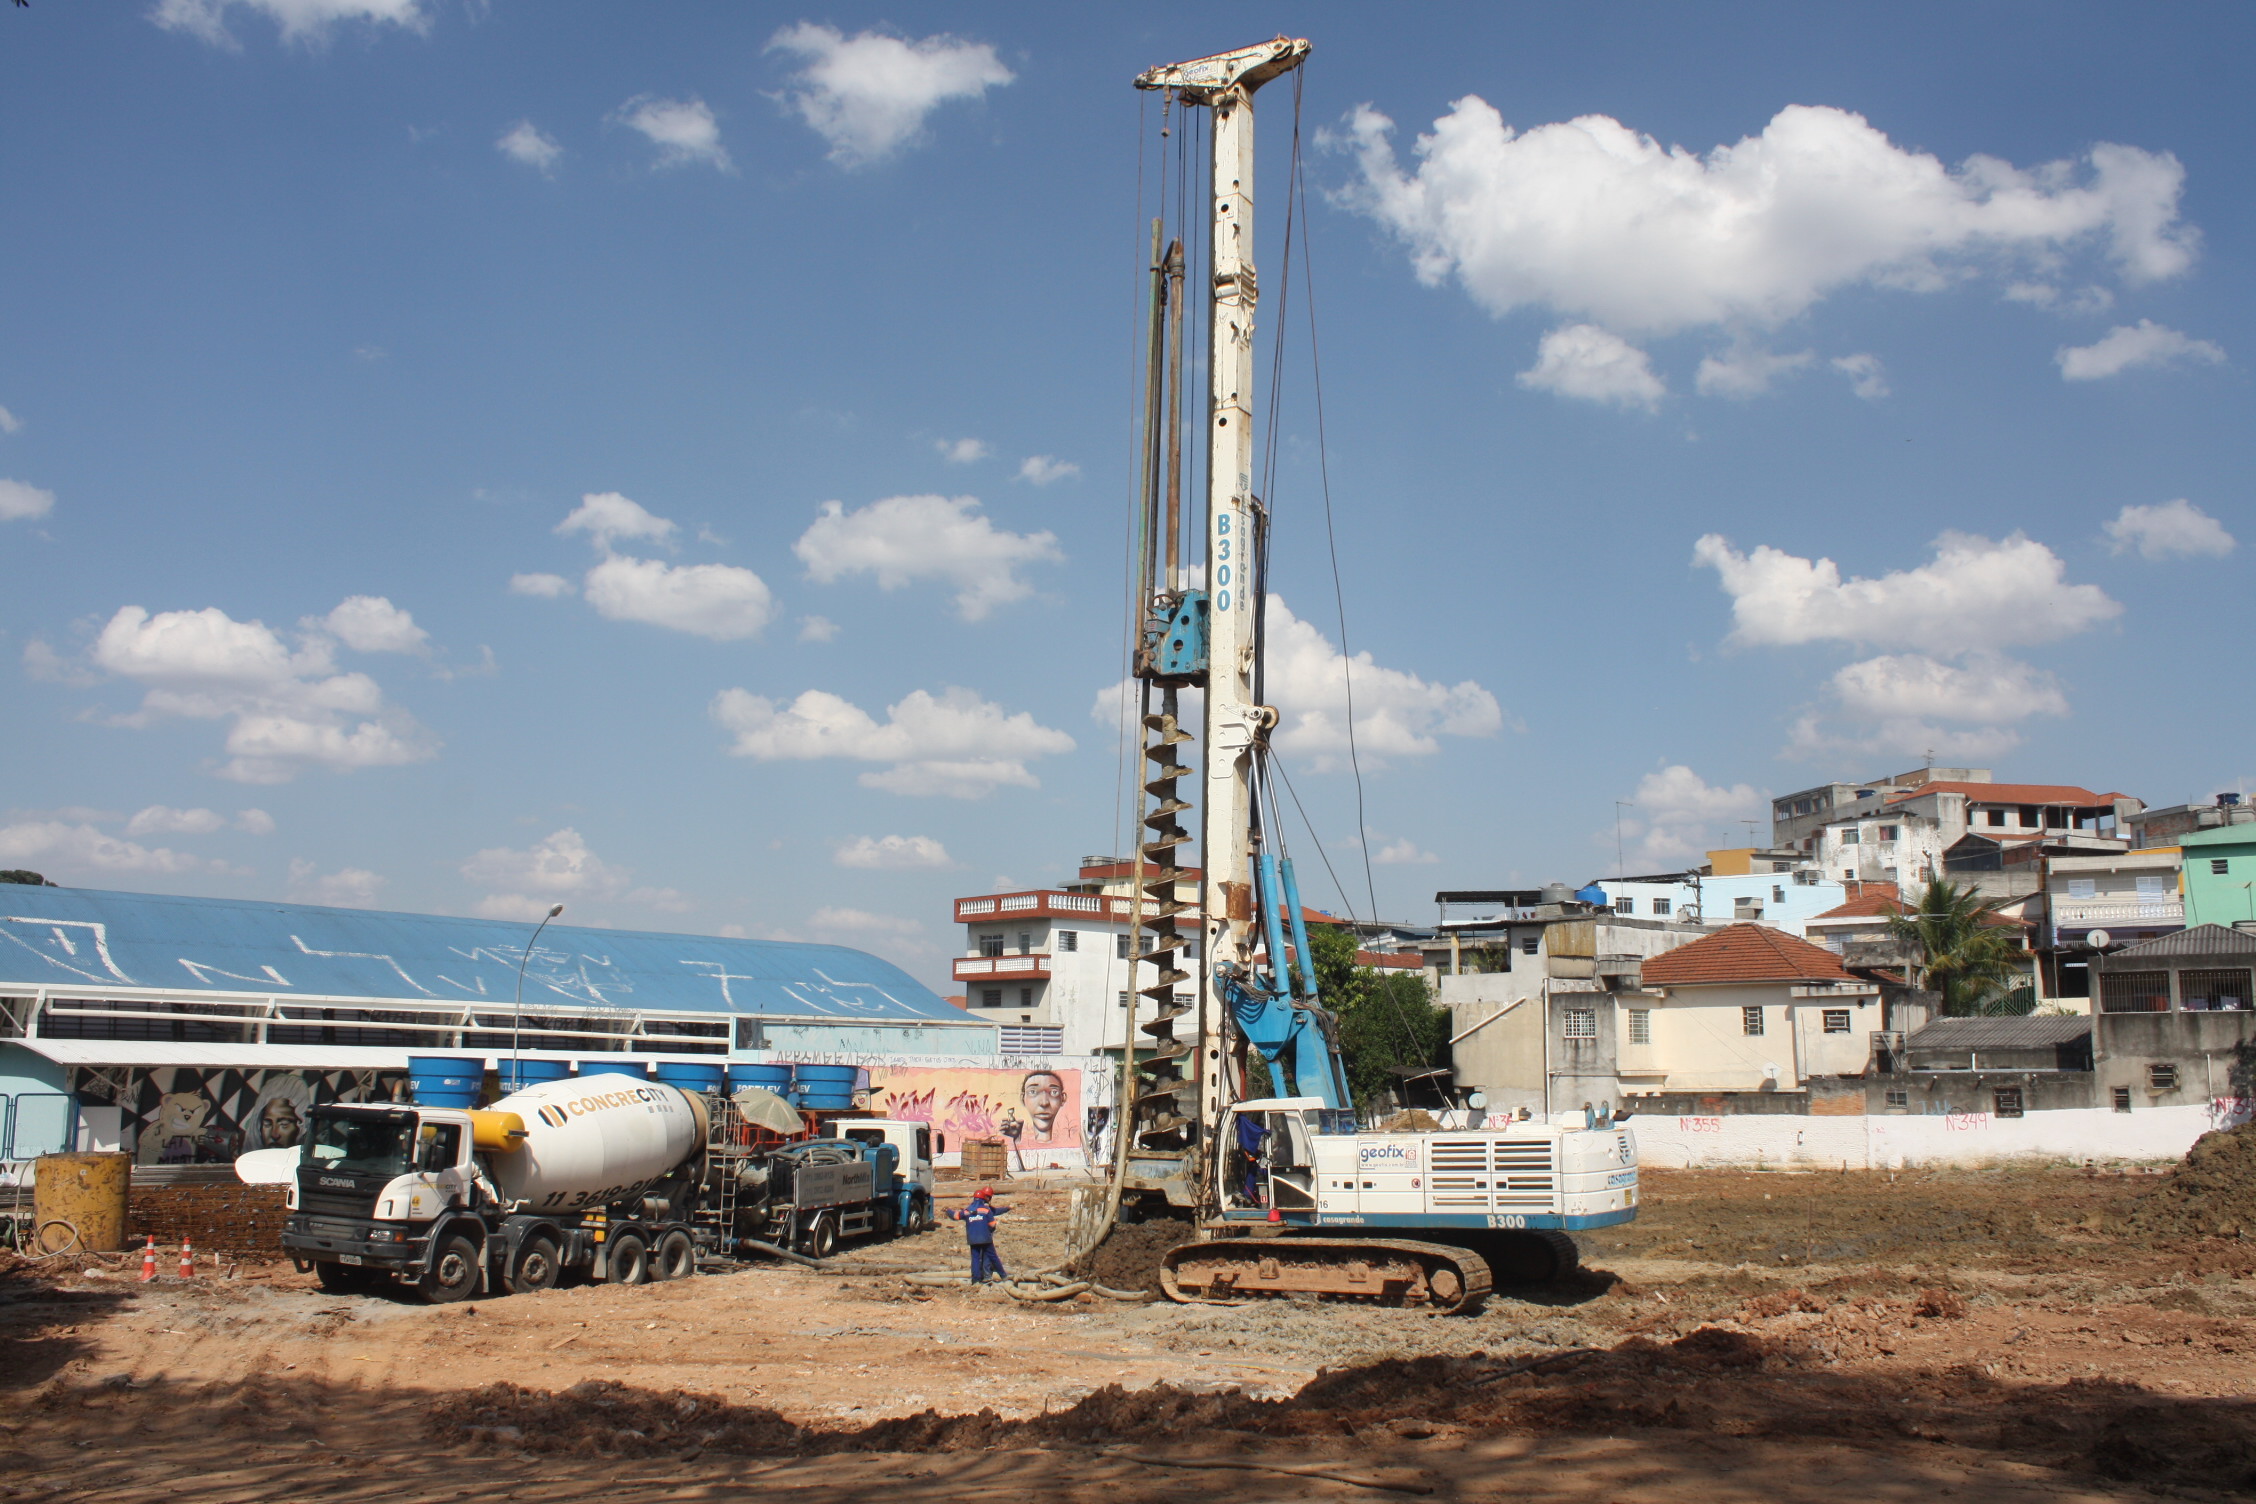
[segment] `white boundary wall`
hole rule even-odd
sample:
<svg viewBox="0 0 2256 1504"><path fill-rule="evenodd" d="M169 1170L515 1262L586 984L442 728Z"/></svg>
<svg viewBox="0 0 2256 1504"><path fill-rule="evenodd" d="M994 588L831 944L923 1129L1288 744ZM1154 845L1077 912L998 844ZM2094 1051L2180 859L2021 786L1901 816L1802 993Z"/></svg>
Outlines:
<svg viewBox="0 0 2256 1504"><path fill-rule="evenodd" d="M1634 1130L1641 1165L1657 1168L1731 1167L1736 1168L1784 1167L1886 1169L2049 1162L2062 1163L2179 1160L2202 1133L2251 1121L2253 1102L2246 1098L2218 1098L2207 1104L2148 1108L2126 1114L2104 1109L2066 1109L2031 1112L2017 1120L1984 1113L1937 1115L1825 1116L1756 1114L1697 1117L1632 1116L1625 1125Z"/></svg>

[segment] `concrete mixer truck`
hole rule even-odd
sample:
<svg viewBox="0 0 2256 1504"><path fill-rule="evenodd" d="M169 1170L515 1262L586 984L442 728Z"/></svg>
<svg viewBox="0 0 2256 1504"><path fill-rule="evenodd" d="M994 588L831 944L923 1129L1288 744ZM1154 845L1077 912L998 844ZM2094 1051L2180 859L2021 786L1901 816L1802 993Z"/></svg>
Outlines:
<svg viewBox="0 0 2256 1504"><path fill-rule="evenodd" d="M690 1219L702 1177L710 1127L704 1099L665 1084L623 1075L595 1075L532 1085L480 1110L398 1105L315 1106L289 1188L283 1248L302 1267L310 1266L328 1291L356 1293L396 1280L436 1304L487 1292L547 1289L568 1272L626 1285L693 1274L697 1256Z"/></svg>

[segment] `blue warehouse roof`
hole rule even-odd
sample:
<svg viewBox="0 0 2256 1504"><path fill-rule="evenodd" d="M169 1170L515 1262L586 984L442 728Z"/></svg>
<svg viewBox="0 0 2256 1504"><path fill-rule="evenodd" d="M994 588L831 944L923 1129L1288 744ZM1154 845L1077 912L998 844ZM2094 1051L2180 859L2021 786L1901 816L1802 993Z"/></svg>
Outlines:
<svg viewBox="0 0 2256 1504"><path fill-rule="evenodd" d="M200 992L401 1001L509 1002L531 923L9 884L0 886L0 990L116 988L192 996ZM965 1022L965 1015L895 966L868 953L837 946L552 926L543 930L524 978L526 1007L546 1001L622 1009L679 1010L875 1022Z"/></svg>

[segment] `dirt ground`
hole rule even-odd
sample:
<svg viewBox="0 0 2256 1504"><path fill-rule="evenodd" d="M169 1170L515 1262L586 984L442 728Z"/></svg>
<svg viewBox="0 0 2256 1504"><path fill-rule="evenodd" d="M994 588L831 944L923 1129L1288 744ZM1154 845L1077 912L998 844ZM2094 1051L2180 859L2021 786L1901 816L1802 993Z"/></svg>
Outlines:
<svg viewBox="0 0 2256 1504"><path fill-rule="evenodd" d="M1080 1299L1036 1306L991 1289L910 1285L903 1272L960 1267L961 1235L949 1230L846 1252L824 1273L778 1264L641 1289L576 1288L434 1308L392 1298L332 1298L282 1264L138 1286L129 1267L18 1266L0 1275L0 1492L26 1500L205 1501L718 1498L752 1483L787 1500L828 1501L904 1485L931 1499L1180 1500L1388 1499L1583 1501L2015 1500L2249 1496L2256 1480L2256 1238L2131 1233L2128 1218L2164 1177L2047 1171L1870 1175L1648 1171L1640 1220L1585 1241L1585 1271L1562 1286L1500 1294L1477 1316L1286 1302L1204 1307ZM1001 1251L1019 1273L1062 1254L1065 1192L1006 1192ZM1134 1283L1126 1253L1107 1267L1107 1284Z"/></svg>

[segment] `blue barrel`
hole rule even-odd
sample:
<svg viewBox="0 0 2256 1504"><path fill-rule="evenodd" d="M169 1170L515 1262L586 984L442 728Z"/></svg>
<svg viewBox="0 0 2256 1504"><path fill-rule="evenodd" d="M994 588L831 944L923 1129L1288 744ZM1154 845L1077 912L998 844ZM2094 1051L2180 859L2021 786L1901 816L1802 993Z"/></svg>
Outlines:
<svg viewBox="0 0 2256 1504"><path fill-rule="evenodd" d="M853 1107L853 1096L860 1073L859 1068L852 1066L799 1064L793 1066L793 1100L804 1109L812 1111L850 1111Z"/></svg>
<svg viewBox="0 0 2256 1504"><path fill-rule="evenodd" d="M601 1074L622 1075L639 1079L647 1077L649 1069L648 1062L629 1056L605 1056L578 1061L578 1074L584 1077Z"/></svg>
<svg viewBox="0 0 2256 1504"><path fill-rule="evenodd" d="M782 1095L788 1092L791 1080L791 1067L785 1064L753 1063L731 1063L726 1068L727 1088L732 1092L748 1087L757 1087Z"/></svg>
<svg viewBox="0 0 2256 1504"><path fill-rule="evenodd" d="M573 1073L570 1062L549 1060L511 1060L503 1057L498 1064L498 1075L504 1093L512 1093L533 1085L570 1078Z"/></svg>
<svg viewBox="0 0 2256 1504"><path fill-rule="evenodd" d="M686 1092L717 1093L722 1089L726 1069L719 1063L687 1062L659 1062L654 1069L658 1080Z"/></svg>
<svg viewBox="0 0 2256 1504"><path fill-rule="evenodd" d="M483 1058L409 1056L408 1068L411 1095L417 1104L453 1108L476 1108L482 1091L485 1072Z"/></svg>

